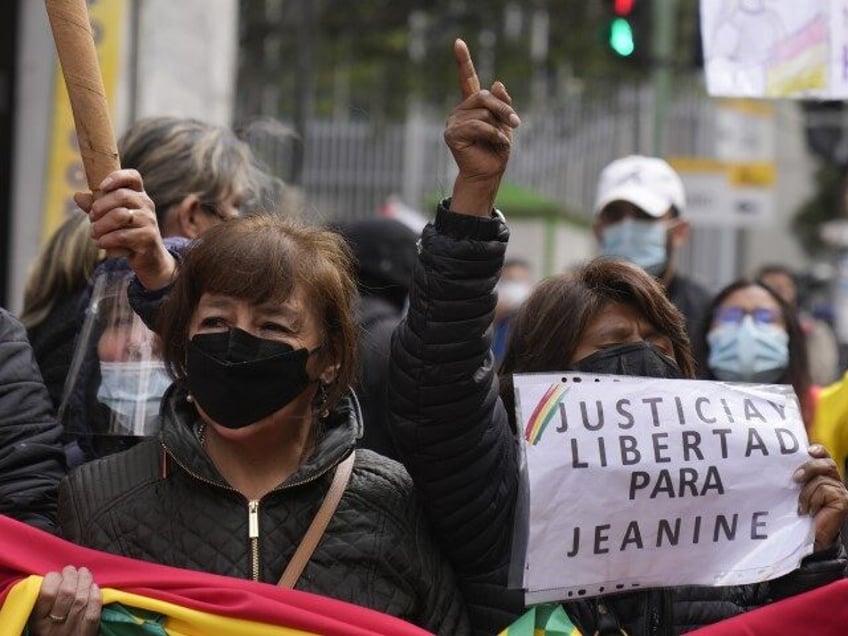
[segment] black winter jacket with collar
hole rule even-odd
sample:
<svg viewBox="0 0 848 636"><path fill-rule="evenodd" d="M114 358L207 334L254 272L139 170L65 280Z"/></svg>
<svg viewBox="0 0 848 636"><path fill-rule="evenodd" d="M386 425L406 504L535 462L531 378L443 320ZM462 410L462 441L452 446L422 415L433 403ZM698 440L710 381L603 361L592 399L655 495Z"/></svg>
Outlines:
<svg viewBox="0 0 848 636"><path fill-rule="evenodd" d="M158 440L148 440L131 449L78 467L60 487L60 527L65 537L87 547L173 566L276 583L305 533L325 495L336 465L351 453L361 425L351 399L343 401L321 425L314 452L296 473L260 500L251 503L226 483L202 448L196 432L199 422L195 409L186 399L186 392L174 384L162 404L163 429ZM437 633L455 635L468 633L468 619L450 567L434 545L406 472L399 464L368 451L358 450L351 480L322 539L295 588L343 600L399 617ZM251 525L259 530L251 537Z"/></svg>
<svg viewBox="0 0 848 636"><path fill-rule="evenodd" d="M497 633L523 612L521 593L507 589L514 512L519 485L516 441L500 396L493 355L490 350L490 331L496 303L495 286L501 269L509 234L506 224L498 218L479 218L452 213L442 204L435 221L424 229L412 285L408 314L395 333L392 345L390 376L391 428L400 457L409 470L438 540L453 564L466 600L474 633L483 636ZM601 614L612 618L632 636L676 634L722 620L765 603L842 578L846 562L840 546L807 558L801 568L781 579L757 585L710 588L674 588L615 595L564 604L584 634L595 634Z"/></svg>

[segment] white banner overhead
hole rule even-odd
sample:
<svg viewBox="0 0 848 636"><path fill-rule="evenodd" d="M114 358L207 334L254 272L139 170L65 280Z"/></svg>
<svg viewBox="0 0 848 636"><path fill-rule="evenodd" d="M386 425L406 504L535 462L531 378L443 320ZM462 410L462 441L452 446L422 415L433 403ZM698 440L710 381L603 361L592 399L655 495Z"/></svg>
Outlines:
<svg viewBox="0 0 848 636"><path fill-rule="evenodd" d="M707 87L711 95L734 97L811 97L834 99L848 97L848 0L700 0L701 26Z"/></svg>
<svg viewBox="0 0 848 636"><path fill-rule="evenodd" d="M516 375L514 380L529 486L529 531L523 565L523 579L527 603L565 600L640 588L691 585L715 586L759 582L780 576L796 568L813 547L813 520L797 515L799 488L791 475L808 457L806 436L796 398L790 387L565 373Z"/></svg>

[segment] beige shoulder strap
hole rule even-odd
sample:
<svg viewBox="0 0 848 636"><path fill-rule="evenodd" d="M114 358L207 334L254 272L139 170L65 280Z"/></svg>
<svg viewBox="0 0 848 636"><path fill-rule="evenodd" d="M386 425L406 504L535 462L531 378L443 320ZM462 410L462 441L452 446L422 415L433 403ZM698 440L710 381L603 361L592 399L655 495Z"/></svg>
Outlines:
<svg viewBox="0 0 848 636"><path fill-rule="evenodd" d="M330 486L319 509L295 552L280 579L277 585L287 588L293 588L302 573L324 533L350 480L355 458L355 449L348 457L338 464Z"/></svg>

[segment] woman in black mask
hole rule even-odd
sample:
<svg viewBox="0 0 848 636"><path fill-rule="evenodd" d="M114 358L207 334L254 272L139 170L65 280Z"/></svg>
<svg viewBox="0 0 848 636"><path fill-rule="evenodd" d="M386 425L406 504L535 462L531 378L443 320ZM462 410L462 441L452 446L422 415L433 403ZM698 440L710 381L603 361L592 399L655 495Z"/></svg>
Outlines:
<svg viewBox="0 0 848 636"><path fill-rule="evenodd" d="M491 114L487 122L498 129L500 143L479 122L479 86L466 47L456 45L464 100L448 119L445 135L459 167L452 198L442 202L435 221L423 230L406 319L399 326L393 340L389 391L393 433L400 457L411 474L438 539L452 563L462 586L475 635L500 633L523 610L523 592L507 588L513 525L520 486L511 379L513 373L579 371L671 378L694 377L692 355L682 316L672 305L657 282L639 268L620 262L600 259L570 273L540 283L517 314L498 381L490 347L492 321L497 300L495 292L509 235L504 218L492 209L509 153L510 129ZM680 633L842 577L846 562L836 538L848 507L848 495L824 449L816 449L805 464L800 509L814 514L817 553L807 558L800 569L770 583L726 588L687 588L657 589L569 602L565 606L583 634L643 636ZM491 90L507 105L511 100L498 82ZM479 196L469 199L464 192L470 182ZM574 497L592 497L588 491Z"/></svg>
<svg viewBox="0 0 848 636"><path fill-rule="evenodd" d="M348 249L339 234L266 216L242 217L209 229L187 252L179 268L159 240L154 213L136 171L118 171L102 187L104 194L90 209L95 238L132 250L129 258L139 277L130 294L152 303L163 296L156 332L162 337L163 358L175 382L162 400L160 438L146 440L132 449L80 467L60 486L60 528L65 537L87 547L169 565L283 585L340 599L406 619L438 634L467 634L466 613L449 566L432 541L406 472L399 464L367 450L353 451L362 426L355 398L348 389L355 372L356 323L353 305L356 291ZM66 569L46 576L31 624L35 634L96 634L100 598L87 570ZM338 487L341 496L324 531L310 525ZM304 550L307 535L317 540L313 553L306 552L299 572L295 550Z"/></svg>

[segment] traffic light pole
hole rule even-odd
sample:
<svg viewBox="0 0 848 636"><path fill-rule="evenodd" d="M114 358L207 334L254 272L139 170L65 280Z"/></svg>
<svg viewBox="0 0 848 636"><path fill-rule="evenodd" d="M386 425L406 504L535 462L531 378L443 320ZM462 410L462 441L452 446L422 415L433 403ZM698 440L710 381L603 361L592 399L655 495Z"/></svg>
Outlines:
<svg viewBox="0 0 848 636"><path fill-rule="evenodd" d="M671 99L672 88L675 28L677 13L677 0L652 0L651 4L653 28L652 56L653 64L654 113L653 128L653 155L658 156L664 156L664 130L668 109Z"/></svg>

